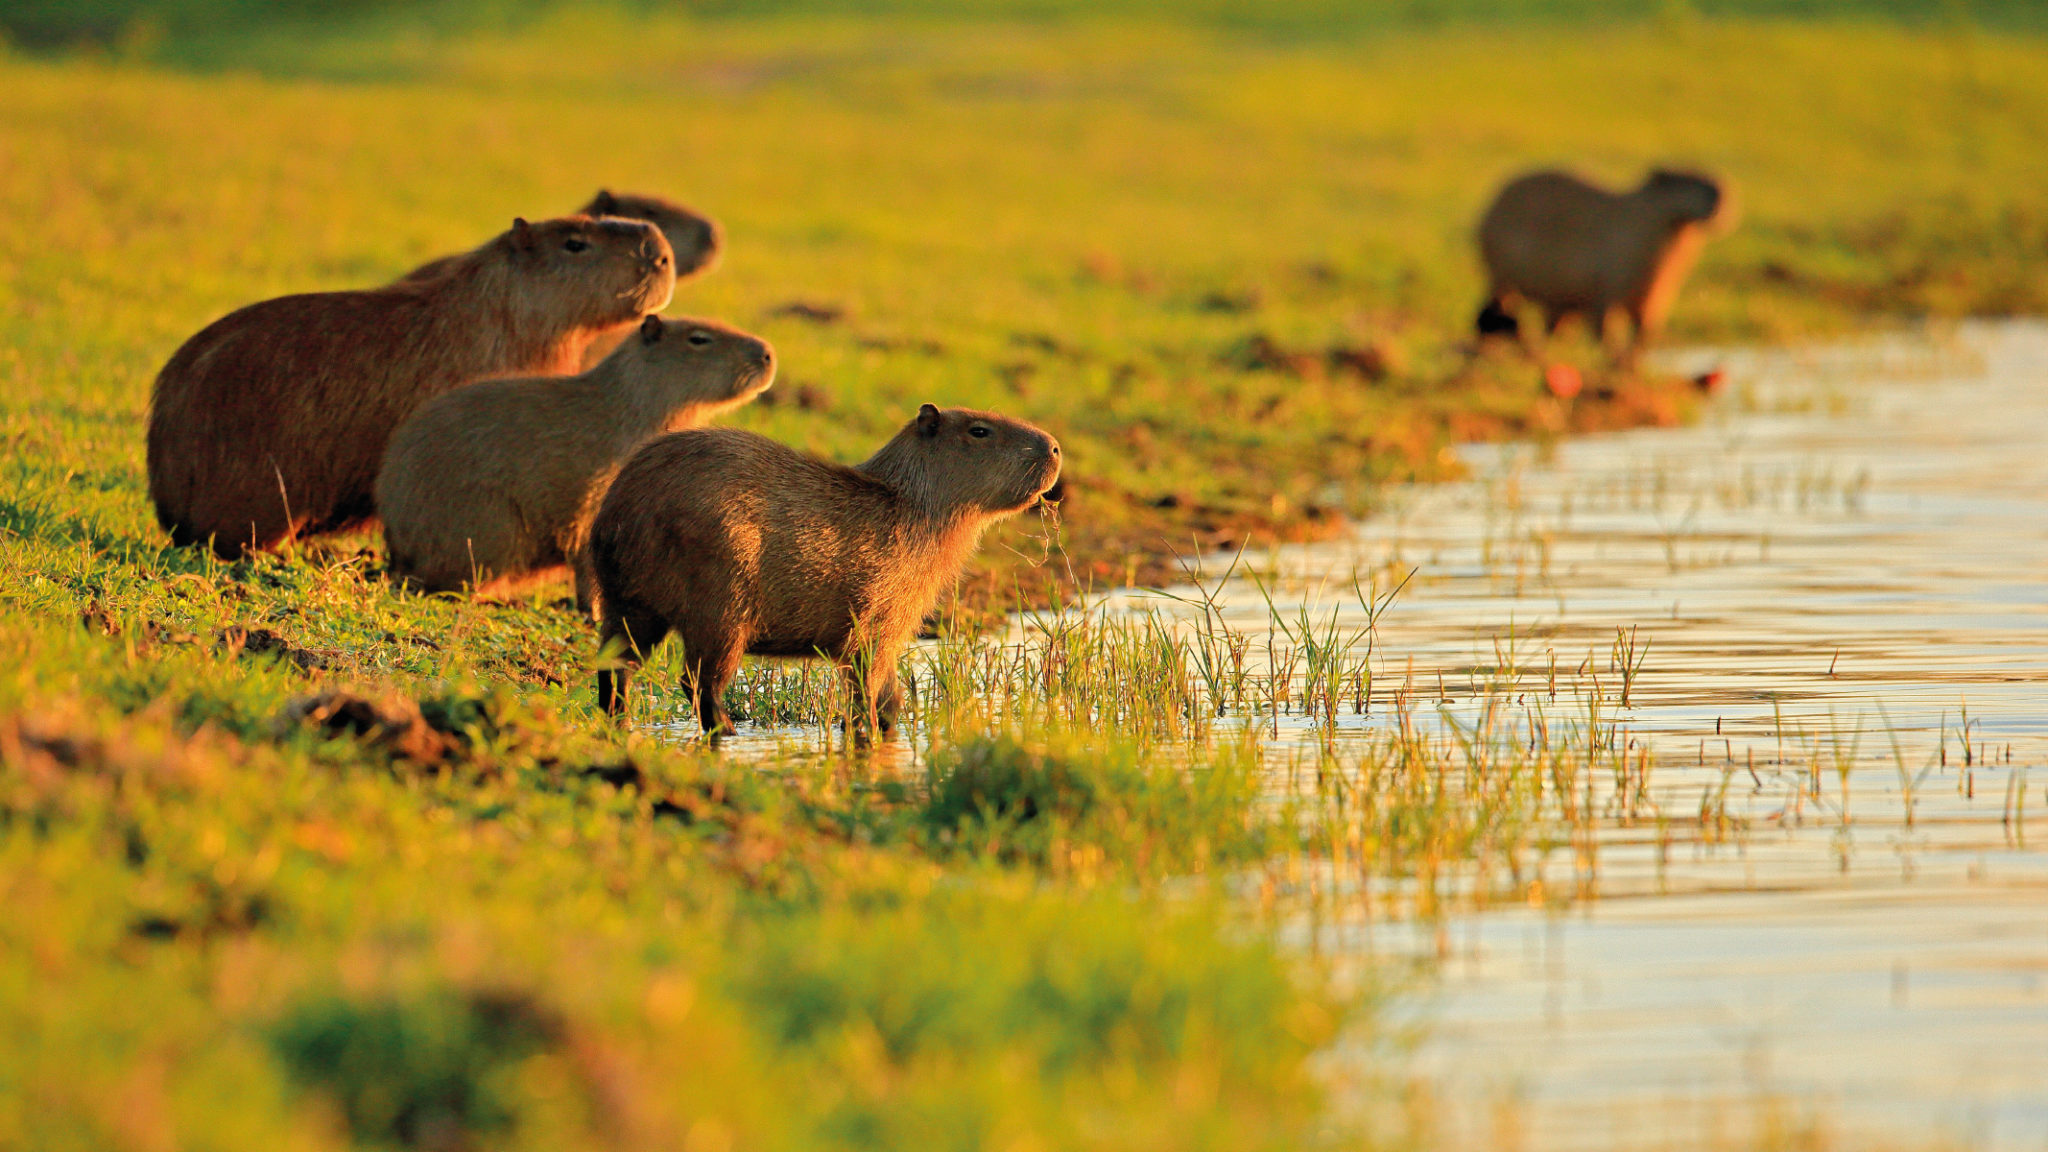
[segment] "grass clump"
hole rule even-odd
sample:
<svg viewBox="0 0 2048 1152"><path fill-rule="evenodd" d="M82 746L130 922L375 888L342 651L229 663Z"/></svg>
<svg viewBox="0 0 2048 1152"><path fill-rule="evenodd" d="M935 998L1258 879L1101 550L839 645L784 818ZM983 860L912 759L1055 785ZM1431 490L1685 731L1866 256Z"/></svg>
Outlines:
<svg viewBox="0 0 2048 1152"><path fill-rule="evenodd" d="M296 1005L272 1028L270 1040L296 1081L331 1094L339 1104L350 1134L360 1144L448 1150L474 1146L511 1126L517 1089L506 1081L513 1067L532 1056L562 1047L566 1039L563 1022L525 996L502 994L443 994L403 1003L391 1001L360 1003L337 997L312 999Z"/></svg>
<svg viewBox="0 0 2048 1152"><path fill-rule="evenodd" d="M1207 749L1191 763L1132 742L1026 740L1000 734L970 737L943 746L932 759L921 817L941 845L1068 873L1125 872L1139 875L1184 874L1255 860L1285 843L1284 816L1261 805L1262 765L1248 743Z"/></svg>

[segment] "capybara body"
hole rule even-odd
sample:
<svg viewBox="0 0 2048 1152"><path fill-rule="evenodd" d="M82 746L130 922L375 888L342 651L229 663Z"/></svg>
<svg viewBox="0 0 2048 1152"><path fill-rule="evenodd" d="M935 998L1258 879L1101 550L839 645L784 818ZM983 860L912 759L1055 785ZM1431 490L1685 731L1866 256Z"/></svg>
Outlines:
<svg viewBox="0 0 2048 1152"><path fill-rule="evenodd" d="M1583 317L1604 339L1611 314L1622 311L1631 326L1628 355L1658 334L1682 283L1709 232L1730 217L1723 190L1714 180L1696 174L1658 170L1633 191L1617 195L1564 172L1548 171L1524 175L1506 184L1483 216L1478 240L1489 280L1488 297L1475 325L1481 337L1514 334L1519 330L1509 306L1519 300L1538 307L1550 332L1571 315Z"/></svg>
<svg viewBox="0 0 2048 1152"><path fill-rule="evenodd" d="M598 673L599 704L611 715L623 712L629 669L673 631L681 641L701 724L714 735L731 727L720 699L745 654L794 657L825 653L849 674L867 705L866 724L891 725L896 705L895 663L940 594L959 574L986 526L1028 507L1054 484L1060 469L1059 445L1050 435L1028 424L980 412L926 406L893 438L858 468L833 464L740 430L704 429L662 436L643 447L621 469L594 522L589 546L604 644L623 644L626 667Z"/></svg>
<svg viewBox="0 0 2048 1152"><path fill-rule="evenodd" d="M748 402L772 383L775 366L771 346L754 336L705 320L666 320L649 315L637 332L595 368L579 376L484 381L427 400L394 434L377 480L376 499L392 574L426 591L452 591L468 586L487 595L516 589L576 562L603 490L619 464L642 442L658 433L702 426L718 414ZM579 566L578 600L589 598Z"/></svg>
<svg viewBox="0 0 2048 1152"><path fill-rule="evenodd" d="M493 376L571 374L594 335L665 306L673 289L672 255L659 230L643 222L577 216L515 226L433 279L368 290L294 295L250 305L213 323L185 343L160 372L153 389L147 440L150 491L160 522L180 545L208 543L225 559L276 546L294 536L346 529L373 519L376 472L391 433L425 398Z"/></svg>

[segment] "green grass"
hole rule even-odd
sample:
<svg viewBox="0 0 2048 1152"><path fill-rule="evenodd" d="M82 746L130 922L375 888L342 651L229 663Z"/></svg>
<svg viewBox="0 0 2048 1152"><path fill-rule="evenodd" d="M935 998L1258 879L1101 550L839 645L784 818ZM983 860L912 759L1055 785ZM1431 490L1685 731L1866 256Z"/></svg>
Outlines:
<svg viewBox="0 0 2048 1152"><path fill-rule="evenodd" d="M46 1148L620 1147L1295 1148L1334 1141L1315 1055L1343 1030L1373 1033L1375 995L1278 946L1274 926L1358 912L1408 916L1460 900L1555 898L1598 851L1577 796L1651 770L1618 757L1597 718L1544 742L1503 730L1424 737L1357 647L1303 616L1265 679L1229 634L1056 618L1008 649L956 630L916 666L915 736L872 757L725 758L609 730L590 711L590 630L548 599L501 607L394 593L367 539L229 565L165 546L144 499L141 423L150 377L183 338L233 306L277 293L378 282L526 216L571 208L599 185L676 194L727 224L728 259L671 309L729 318L777 342L785 380L735 422L844 459L859 458L925 400L1001 407L1062 437L1074 487L1059 537L1034 519L992 536L970 589L982 604L1161 572L1175 549L1329 532L1394 478L1448 474L1453 441L1684 417L1686 387L1652 378L1567 407L1542 397L1531 366L1506 358L1465 368L1460 343L1478 292L1468 226L1494 183L1525 165L1567 161L1620 181L1661 160L1716 167L1741 186L1743 227L1711 248L1677 315L1676 340L1782 340L1928 317L2048 310L2048 240L2034 131L2048 112L2048 42L1931 16L1923 25L1662 18L1349 28L1247 37L1215 6L1206 20L854 20L828 13L711 20L555 13L489 33L249 34L232 44L129 37L108 50L0 57L0 433L0 1064L0 1146ZM734 695L734 714L826 730L836 706L819 672L754 667ZM1387 730L1371 740L1313 748L1369 696ZM1374 347L1397 363L1381 381L1330 368L1328 351ZM1311 734L1293 767L1274 770L1258 741L1285 722ZM654 662L642 714L678 720L674 667ZM792 300L844 308L836 324L790 317Z"/></svg>

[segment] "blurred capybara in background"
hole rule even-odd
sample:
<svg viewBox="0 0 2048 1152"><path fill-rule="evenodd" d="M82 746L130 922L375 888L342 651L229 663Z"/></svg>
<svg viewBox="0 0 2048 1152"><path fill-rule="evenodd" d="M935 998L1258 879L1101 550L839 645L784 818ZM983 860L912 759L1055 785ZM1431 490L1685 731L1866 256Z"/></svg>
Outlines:
<svg viewBox="0 0 2048 1152"><path fill-rule="evenodd" d="M1475 323L1480 337L1518 333L1513 306L1523 300L1541 310L1548 332L1573 315L1583 317L1605 341L1612 312L1622 310L1633 328L1622 356L1628 358L1660 332L1678 290L1710 231L1724 226L1733 216L1721 186L1711 178L1691 173L1656 170L1633 192L1616 194L1591 185L1565 172L1544 171L1518 177L1502 189L1480 221L1478 239L1489 279L1488 298Z"/></svg>
<svg viewBox="0 0 2048 1152"><path fill-rule="evenodd" d="M670 245L675 263L676 282L680 283L712 268L722 253L723 232L713 220L682 205L657 196L632 194L622 195L601 189L578 213L594 217L616 217L646 221L660 229ZM634 332L631 322L596 335L586 346L580 368L591 369ZM448 256L426 263L404 276L405 281L430 279L444 272L458 256Z"/></svg>
<svg viewBox="0 0 2048 1152"><path fill-rule="evenodd" d="M624 644L625 667L598 673L598 701L609 715L623 713L630 670L670 633L678 632L703 729L716 734L732 728L720 698L746 653L793 658L826 653L849 675L867 707L866 726L892 727L897 704L896 661L945 587L956 580L986 526L1033 505L1060 475L1060 448L1055 438L1028 424L981 412L928 405L870 459L854 469L813 457L749 432L707 428L664 436L642 447L621 469L593 523L588 552L598 592L602 642Z"/></svg>
<svg viewBox="0 0 2048 1152"><path fill-rule="evenodd" d="M579 376L484 381L427 400L393 435L376 485L376 501L392 574L430 592L470 587L485 595L511 591L575 563L609 479L633 448L657 433L701 426L722 412L746 403L768 387L776 372L772 347L756 337L712 322L646 317L637 333L595 368ZM579 602L589 600L582 566L577 564Z"/></svg>
<svg viewBox="0 0 2048 1152"><path fill-rule="evenodd" d="M161 371L154 385L147 435L149 484L159 521L180 545L207 542L225 559L277 545L295 536L346 529L373 518L375 476L391 432L427 397L490 377L572 373L593 335L665 306L673 290L673 259L663 234L646 222L573 216L531 224L518 219L511 230L461 258L440 277L373 289L287 296L247 306L213 323L183 344Z"/></svg>

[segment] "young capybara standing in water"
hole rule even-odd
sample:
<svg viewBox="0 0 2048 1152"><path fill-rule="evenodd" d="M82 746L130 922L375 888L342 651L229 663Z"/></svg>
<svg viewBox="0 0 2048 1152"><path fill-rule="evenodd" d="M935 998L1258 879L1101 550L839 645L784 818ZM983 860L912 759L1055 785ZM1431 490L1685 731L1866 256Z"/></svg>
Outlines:
<svg viewBox="0 0 2048 1152"><path fill-rule="evenodd" d="M578 216L515 226L435 278L374 289L288 296L245 307L208 326L174 353L154 384L147 436L149 484L159 521L180 545L209 542L224 559L275 546L298 535L341 530L373 518L376 472L391 433L425 398L490 377L573 373L593 336L665 306L673 289L672 255L662 233L644 222Z"/></svg>
<svg viewBox="0 0 2048 1152"><path fill-rule="evenodd" d="M492 380L457 389L425 402L393 435L377 481L376 498L392 574L430 592L470 587L487 594L513 590L575 562L610 476L634 447L658 433L702 426L718 414L748 402L771 384L776 366L768 343L717 323L648 316L637 333L590 372L574 377ZM588 601L581 565L577 565L579 600Z"/></svg>
<svg viewBox="0 0 2048 1152"><path fill-rule="evenodd" d="M608 715L623 713L629 671L672 631L679 635L702 727L713 734L731 730L721 697L745 654L796 657L825 653L847 672L868 705L868 724L891 727L897 702L896 661L945 587L956 580L985 527L1028 507L1055 484L1061 455L1055 438L1028 424L985 413L927 405L893 438L858 468L830 463L741 430L707 429L670 434L644 446L622 467L593 524L589 549L598 594L602 642L624 645L625 667L598 672L598 700Z"/></svg>
<svg viewBox="0 0 2048 1152"><path fill-rule="evenodd" d="M1489 280L1488 298L1476 322L1480 337L1515 334L1519 329L1510 308L1519 299L1537 306L1551 332L1568 316L1583 316L1605 340L1611 313L1622 310L1633 330L1623 356L1631 359L1641 346L1656 337L1709 231L1726 223L1731 214L1720 185L1701 175L1659 170L1632 192L1616 195L1562 172L1546 171L1523 176L1505 185L1481 220L1478 239Z"/></svg>
<svg viewBox="0 0 2048 1152"><path fill-rule="evenodd" d="M645 221L660 229L672 248L677 284L709 270L717 261L723 249L722 229L712 219L673 201L650 195L617 194L601 189L578 213L594 217L618 217ZM593 338L584 351L582 369L592 368L633 333L632 323L615 327ZM447 270L460 256L446 256L418 267L404 277L405 281L430 279Z"/></svg>

